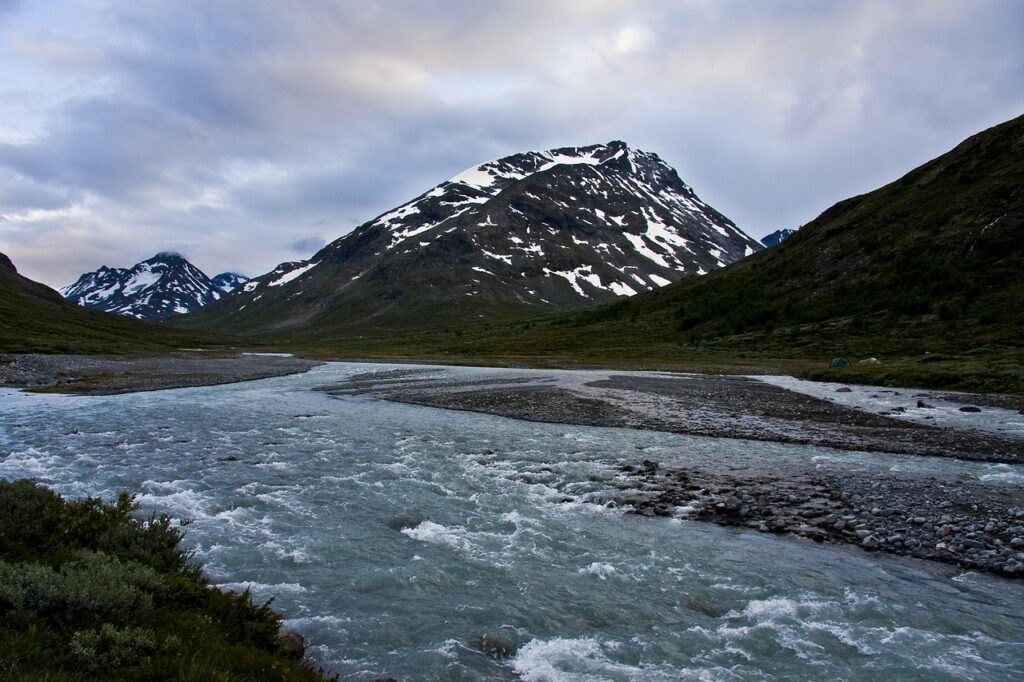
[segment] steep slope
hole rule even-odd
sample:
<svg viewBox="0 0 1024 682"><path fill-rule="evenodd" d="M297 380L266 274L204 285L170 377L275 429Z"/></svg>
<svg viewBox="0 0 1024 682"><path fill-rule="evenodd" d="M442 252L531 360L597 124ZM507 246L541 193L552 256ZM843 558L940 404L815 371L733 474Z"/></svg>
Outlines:
<svg viewBox="0 0 1024 682"><path fill-rule="evenodd" d="M767 235L760 240L763 245L767 247L776 246L781 243L794 234L797 231L793 229L780 229Z"/></svg>
<svg viewBox="0 0 1024 682"><path fill-rule="evenodd" d="M210 336L188 333L77 306L65 300L57 291L21 276L7 256L0 254L0 353L25 352L88 353L111 353L145 351L164 351L185 346L208 345L215 342Z"/></svg>
<svg viewBox="0 0 1024 682"><path fill-rule="evenodd" d="M217 300L233 287L225 289L239 276L228 273L219 276L220 283L213 281L178 253L162 252L128 269L110 268L104 266L93 272L83 274L75 283L60 289L60 293L69 300L83 306L140 319L155 320L174 314L183 314Z"/></svg>
<svg viewBox="0 0 1024 682"><path fill-rule="evenodd" d="M510 331L455 348L451 352L583 354L611 357L665 357L712 350L779 353L793 356L840 353L863 357L888 353L922 357L922 361L937 361L936 352L959 353L978 358L1022 348L1024 333L1024 116L972 136L951 151L878 190L836 204L777 247L768 249L705 277L687 280L648 294L536 325L527 333Z"/></svg>
<svg viewBox="0 0 1024 682"><path fill-rule="evenodd" d="M314 335L350 333L354 329L415 329L462 323L472 319L502 320L533 310L586 305L652 290L691 275L705 274L752 253L762 246L697 197L659 157L616 143L518 154L472 168L329 244L308 261L284 263L269 274L251 280L227 299L174 323L244 333L288 332Z"/></svg>

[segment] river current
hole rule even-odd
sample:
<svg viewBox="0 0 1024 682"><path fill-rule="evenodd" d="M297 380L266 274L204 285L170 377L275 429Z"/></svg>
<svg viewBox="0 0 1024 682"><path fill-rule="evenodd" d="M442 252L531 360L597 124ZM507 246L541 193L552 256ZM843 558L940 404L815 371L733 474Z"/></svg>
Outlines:
<svg viewBox="0 0 1024 682"><path fill-rule="evenodd" d="M852 466L918 468L936 475L985 481L1018 476L1013 468L936 459L844 453L820 448L707 438L623 429L543 424L352 397L336 398L310 389L353 374L394 368L386 365L331 363L303 375L232 385L102 397L33 395L0 388L0 477L31 477L70 497L135 491L143 508L194 520L185 537L213 583L268 599L310 642L310 657L347 679L588 681L607 680L1012 680L1024 678L1024 584L954 568L679 519L642 518L587 502L610 494L621 463L650 458L742 463L775 459L833 462L840 457ZM482 635L515 648L511 657L495 659L478 650Z"/></svg>

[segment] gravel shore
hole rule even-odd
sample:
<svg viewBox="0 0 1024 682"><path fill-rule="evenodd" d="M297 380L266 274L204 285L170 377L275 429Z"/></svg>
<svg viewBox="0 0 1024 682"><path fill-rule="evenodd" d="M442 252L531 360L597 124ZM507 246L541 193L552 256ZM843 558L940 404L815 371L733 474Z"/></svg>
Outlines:
<svg viewBox="0 0 1024 682"><path fill-rule="evenodd" d="M305 372L321 363L289 356L246 353L228 356L184 353L154 356L99 356L27 354L21 355L0 355L0 385L55 392L94 395L105 395L240 382Z"/></svg>
<svg viewBox="0 0 1024 682"><path fill-rule="evenodd" d="M743 376L671 375L662 373L543 370L496 370L492 376L466 381L446 377L443 370L416 369L359 375L342 384L321 389L336 394L365 394L393 401L480 412L533 421L599 426L625 427L715 437L815 445L839 449L921 455L994 462L1024 463L1024 440L989 430L957 428L936 421L935 426L896 417L890 408L881 414L846 406ZM1004 418L1013 411L964 405L968 409L977 410L978 423ZM907 392L908 400L939 403L943 398L939 392Z"/></svg>
<svg viewBox="0 0 1024 682"><path fill-rule="evenodd" d="M637 465L623 465L627 486L631 491L613 503L629 506L634 513L649 516L684 516L728 526L740 526L777 534L791 534L815 540L858 545L864 549L951 563L969 569L996 573L1009 577L1024 577L1024 490L1009 486L1001 488L894 474L823 473L810 470L770 476L715 472L695 468L663 467L648 459Z"/></svg>
<svg viewBox="0 0 1024 682"><path fill-rule="evenodd" d="M367 395L387 400L486 413L541 422L637 428L715 437L805 444L830 448L1002 463L1014 470L1024 466L1024 440L989 430L965 428L960 420L933 426L846 406L745 377L630 373L505 370L474 379L453 378L444 370L419 368L358 375L343 383L320 389L336 395ZM1004 485L889 471L865 471L837 464L730 466L728 462L695 464L646 458L622 465L614 496L601 495L581 501L620 507L643 516L673 516L857 546L867 550L927 559L1010 577L1024 577L1024 487L1010 479ZM965 412L999 420L1015 413L987 406ZM939 393L915 392L913 397L926 405L944 400Z"/></svg>

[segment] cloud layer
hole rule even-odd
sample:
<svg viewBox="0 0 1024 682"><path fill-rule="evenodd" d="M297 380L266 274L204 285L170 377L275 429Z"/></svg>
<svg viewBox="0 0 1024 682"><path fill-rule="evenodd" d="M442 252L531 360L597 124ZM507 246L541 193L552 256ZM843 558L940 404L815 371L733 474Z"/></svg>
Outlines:
<svg viewBox="0 0 1024 682"><path fill-rule="evenodd" d="M846 3L665 0L412 0L389 2L152 1L0 2L0 203L0 246L27 276L58 286L101 264L126 266L161 250L180 250L211 274L228 269L258 275L284 260L309 256L318 246L471 165L516 151L620 139L663 156L700 195L754 236L805 222L835 201L879 186L984 128L1024 111L1024 4L1013 0L868 0Z"/></svg>

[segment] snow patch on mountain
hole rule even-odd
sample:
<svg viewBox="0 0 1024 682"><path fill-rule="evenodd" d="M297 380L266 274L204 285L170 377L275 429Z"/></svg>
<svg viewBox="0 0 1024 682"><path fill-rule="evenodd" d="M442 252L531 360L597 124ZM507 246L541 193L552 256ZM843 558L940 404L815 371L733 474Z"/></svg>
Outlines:
<svg viewBox="0 0 1024 682"><path fill-rule="evenodd" d="M224 293L229 293L248 281L246 277L236 273L225 272L217 275L211 280L216 287Z"/></svg>
<svg viewBox="0 0 1024 682"><path fill-rule="evenodd" d="M519 153L471 167L416 197L372 219L329 244L307 261L283 263L267 274L246 283L232 297L233 307L211 309L226 320L223 328L240 329L312 327L324 312L333 325L350 316L378 320L435 305L447 312L450 302L457 311L470 295L474 306L581 305L630 296L720 268L764 247L699 198L659 156L614 141L606 144Z"/></svg>
<svg viewBox="0 0 1024 682"><path fill-rule="evenodd" d="M172 252L162 252L149 259L141 262L130 268L109 268L104 266L93 272L83 274L76 282L59 290L64 297L82 306L142 319L158 319L174 314L184 314L219 299L226 291L227 281L219 285L179 254ZM232 278L245 279L232 274Z"/></svg>
<svg viewBox="0 0 1024 682"><path fill-rule="evenodd" d="M269 282L268 286L273 287L280 286L289 282L299 277L313 268L320 264L319 262L315 262L311 263L301 264L294 268L286 272L273 281Z"/></svg>

